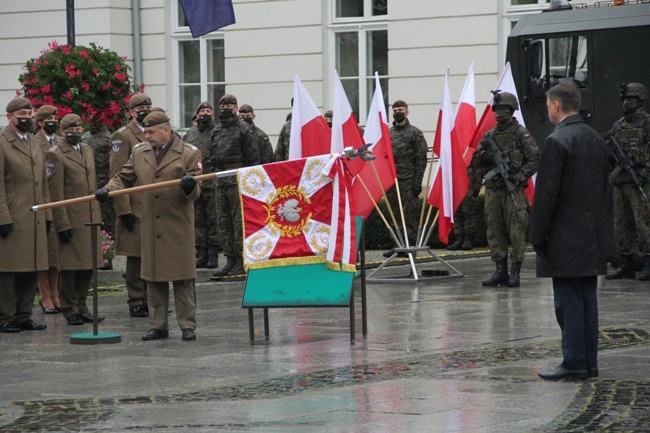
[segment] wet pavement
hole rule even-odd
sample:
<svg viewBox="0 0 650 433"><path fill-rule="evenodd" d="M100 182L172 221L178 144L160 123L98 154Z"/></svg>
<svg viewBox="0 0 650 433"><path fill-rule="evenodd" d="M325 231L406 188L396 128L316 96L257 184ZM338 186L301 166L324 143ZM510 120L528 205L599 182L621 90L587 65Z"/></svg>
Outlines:
<svg viewBox="0 0 650 433"><path fill-rule="evenodd" d="M69 327L61 316L44 316L36 306L33 319L48 324L47 331L0 335L0 432L406 432L650 432L650 379L646 371L650 355L650 284L633 280L599 281L600 325L599 378L586 381L545 382L537 377L538 371L556 366L561 361L559 329L554 319L551 280L534 278L534 257L530 252L524 263L521 288L482 288L479 282L493 271L493 263L483 254L466 254L462 259L440 255L465 275L416 283L368 283L368 339L361 337L360 286L355 284L357 337L354 346L349 342L349 311L344 308L270 309L270 339L265 342L261 310L255 310L256 345L249 344L247 311L241 308L243 282L208 282L210 271L200 269L197 279L197 341L182 342L173 312L170 317L170 339L150 342L140 340L148 328L148 319L129 318L125 292L118 287L100 296L101 332L116 332L122 335L121 343L101 345L70 345L70 334L92 331L92 325ZM115 271L99 273L102 280L120 279L118 262ZM427 262L418 264L418 271L440 266ZM388 273L404 274L404 267L388 267ZM369 261L378 260L379 254L369 252Z"/></svg>

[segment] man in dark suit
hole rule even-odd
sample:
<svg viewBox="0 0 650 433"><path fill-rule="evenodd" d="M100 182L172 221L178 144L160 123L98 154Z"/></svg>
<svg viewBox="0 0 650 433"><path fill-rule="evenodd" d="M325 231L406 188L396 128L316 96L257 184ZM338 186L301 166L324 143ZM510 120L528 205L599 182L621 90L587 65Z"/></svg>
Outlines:
<svg viewBox="0 0 650 433"><path fill-rule="evenodd" d="M570 378L584 379L598 376L597 355L598 330L597 277L606 273L606 237L609 232L606 214L606 193L608 185L608 154L602 136L585 124L580 114L581 98L577 85L568 82L558 84L547 92L547 106L549 118L556 127L554 131L546 140L538 172L531 219L530 240L537 254L537 277L552 277L556 317L562 333L563 362L554 370L539 373L540 377L547 380Z"/></svg>

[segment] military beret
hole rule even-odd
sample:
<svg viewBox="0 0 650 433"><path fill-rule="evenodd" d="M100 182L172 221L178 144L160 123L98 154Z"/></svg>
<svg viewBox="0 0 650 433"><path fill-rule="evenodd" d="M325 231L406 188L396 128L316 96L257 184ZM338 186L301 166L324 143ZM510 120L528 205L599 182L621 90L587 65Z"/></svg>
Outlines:
<svg viewBox="0 0 650 433"><path fill-rule="evenodd" d="M392 108L404 107L408 108L408 104L405 101L401 100L396 100L392 106Z"/></svg>
<svg viewBox="0 0 650 433"><path fill-rule="evenodd" d="M42 105L38 110L35 115L35 119L37 122L43 120L52 115L57 115L58 111L57 107L50 105Z"/></svg>
<svg viewBox="0 0 650 433"><path fill-rule="evenodd" d="M324 117L327 118L333 118L333 112L332 110L328 110L324 113Z"/></svg>
<svg viewBox="0 0 650 433"><path fill-rule="evenodd" d="M6 113L12 113L19 110L24 109L31 109L32 105L30 101L26 98L22 97L16 97L9 102L6 107Z"/></svg>
<svg viewBox="0 0 650 433"><path fill-rule="evenodd" d="M78 115L72 113L64 116L63 117L60 122L60 128L62 129L66 129L70 127L78 126L82 126L81 119Z"/></svg>
<svg viewBox="0 0 650 433"><path fill-rule="evenodd" d="M169 117L163 112L153 111L144 118L143 122L143 126L148 127L154 126L166 123L170 121Z"/></svg>
<svg viewBox="0 0 650 433"><path fill-rule="evenodd" d="M153 112L159 112L166 113L166 112L163 108L159 107L152 107L150 111Z"/></svg>
<svg viewBox="0 0 650 433"><path fill-rule="evenodd" d="M128 103L128 108L131 109L141 105L151 105L152 103L151 99L146 95L142 93L134 93Z"/></svg>
<svg viewBox="0 0 650 433"><path fill-rule="evenodd" d="M234 95L228 94L224 94L221 98L219 102L219 106L220 105L230 104L237 105L237 99Z"/></svg>
<svg viewBox="0 0 650 433"><path fill-rule="evenodd" d="M197 107L195 112L197 113L202 109L208 109L213 110L213 106L207 101L203 101Z"/></svg>
<svg viewBox="0 0 650 433"><path fill-rule="evenodd" d="M248 104L244 104L240 107L239 108L239 113L254 113L254 111L253 107Z"/></svg>

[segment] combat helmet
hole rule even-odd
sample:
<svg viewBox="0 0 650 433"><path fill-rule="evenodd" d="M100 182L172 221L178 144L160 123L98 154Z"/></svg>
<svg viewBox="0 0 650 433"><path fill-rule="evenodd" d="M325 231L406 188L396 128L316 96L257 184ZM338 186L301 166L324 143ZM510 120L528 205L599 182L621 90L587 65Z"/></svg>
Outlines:
<svg viewBox="0 0 650 433"><path fill-rule="evenodd" d="M516 111L519 109L519 105L516 96L511 93L507 92L501 92L498 90L492 92L494 95L494 100L492 105L493 111L497 107L502 106L506 106L510 108L514 111Z"/></svg>
<svg viewBox="0 0 650 433"><path fill-rule="evenodd" d="M625 83L621 84L621 88L620 95L621 99L628 97L636 97L642 102L646 100L648 96L648 93L646 88L643 84L634 82L632 83Z"/></svg>

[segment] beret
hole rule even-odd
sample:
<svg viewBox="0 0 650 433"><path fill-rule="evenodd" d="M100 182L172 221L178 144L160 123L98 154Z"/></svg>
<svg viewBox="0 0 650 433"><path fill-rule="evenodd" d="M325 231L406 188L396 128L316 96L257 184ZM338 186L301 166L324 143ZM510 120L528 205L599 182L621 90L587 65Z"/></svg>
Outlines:
<svg viewBox="0 0 650 433"><path fill-rule="evenodd" d="M35 120L37 121L41 121L48 117L52 115L57 115L58 111L57 107L50 105L42 105L37 111L35 115Z"/></svg>
<svg viewBox="0 0 650 433"><path fill-rule="evenodd" d="M323 116L326 118L333 118L333 111L331 110L327 110L324 114Z"/></svg>
<svg viewBox="0 0 650 433"><path fill-rule="evenodd" d="M24 109L32 109L32 104L28 99L24 97L16 97L9 102L6 107L6 113L12 113L19 110Z"/></svg>
<svg viewBox="0 0 650 433"><path fill-rule="evenodd" d="M154 126L166 123L170 121L169 117L163 112L157 111L153 111L144 118L143 122L143 126L148 127Z"/></svg>
<svg viewBox="0 0 650 433"><path fill-rule="evenodd" d="M151 99L146 95L142 93L134 93L128 103L128 108L131 109L141 105L151 105L152 103Z"/></svg>
<svg viewBox="0 0 650 433"><path fill-rule="evenodd" d="M237 105L237 99L234 95L228 94L226 94L222 96L219 102L219 105L226 104L232 104Z"/></svg>
<svg viewBox="0 0 650 433"><path fill-rule="evenodd" d="M159 107L155 106L157 107L152 107L150 111L153 112L159 112L166 113L166 112L163 108Z"/></svg>
<svg viewBox="0 0 650 433"><path fill-rule="evenodd" d="M207 101L204 101L200 103L196 109L196 113L198 113L201 109L205 109L205 108L213 110L213 106Z"/></svg>
<svg viewBox="0 0 650 433"><path fill-rule="evenodd" d="M66 129L70 127L76 126L80 126L82 125L80 117L77 115L72 113L64 116L63 117L60 122L60 129Z"/></svg>
<svg viewBox="0 0 650 433"><path fill-rule="evenodd" d="M248 104L243 104L243 105L239 107L239 113L254 113L254 111L253 107Z"/></svg>
<svg viewBox="0 0 650 433"><path fill-rule="evenodd" d="M396 100L392 106L392 108L403 107L404 107L408 108L408 104L405 101L401 100Z"/></svg>

